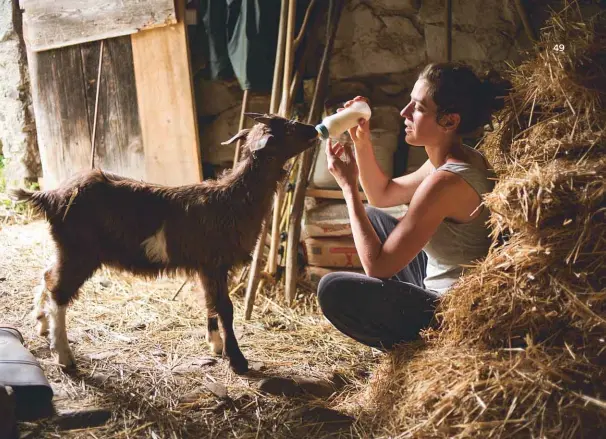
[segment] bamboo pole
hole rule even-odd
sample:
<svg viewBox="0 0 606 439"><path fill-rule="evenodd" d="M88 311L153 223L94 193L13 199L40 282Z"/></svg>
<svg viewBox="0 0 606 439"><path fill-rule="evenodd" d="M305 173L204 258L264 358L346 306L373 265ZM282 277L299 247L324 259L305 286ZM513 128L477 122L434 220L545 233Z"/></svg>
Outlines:
<svg viewBox="0 0 606 439"><path fill-rule="evenodd" d="M270 107L269 111L271 115L277 112L281 96L280 92L284 61L285 40L286 24L288 12L288 0L282 0L278 39L276 53L272 86L272 93L270 103Z"/></svg>
<svg viewBox="0 0 606 439"><path fill-rule="evenodd" d="M297 260L297 251L301 230L301 220L303 212L306 187L309 174L311 169L314 153L313 149L309 149L303 153L303 159L297 173L296 184L293 196L293 204L289 226L287 246L285 252L287 256L286 260L285 281L285 294L287 303L291 304L295 297L298 265ZM345 0L330 0L327 24L326 43L317 79L310 111L307 122L311 124L317 121L321 116L326 93L328 78L329 61L342 10L345 4Z"/></svg>
<svg viewBox="0 0 606 439"><path fill-rule="evenodd" d="M452 0L446 0L445 7L445 28L446 36L445 34L446 54L446 61L451 63L452 59Z"/></svg>
<svg viewBox="0 0 606 439"><path fill-rule="evenodd" d="M245 297L245 319L249 320L251 316L254 303L259 282L259 277L267 233L269 221L271 217L271 211L268 211L263 222L252 260ZM283 71L286 29L288 10L288 0L282 0L281 7L279 30L276 52L276 56L274 68L274 73L272 85L272 93L270 101L270 114L275 114L277 110L280 100L281 80Z"/></svg>
<svg viewBox="0 0 606 439"><path fill-rule="evenodd" d="M282 84L282 97L280 107L280 115L284 117L289 117L290 109L290 97L289 93L294 61L294 34L296 10L296 0L289 0L288 19L286 33L286 43L284 65L284 72Z"/></svg>
<svg viewBox="0 0 606 439"><path fill-rule="evenodd" d="M244 92L242 101L238 132L244 129L245 121L245 113L247 112L248 106L249 95L249 91L247 88ZM236 145L232 168L235 168L239 160L241 147L243 140L238 138Z"/></svg>
<svg viewBox="0 0 606 439"><path fill-rule="evenodd" d="M286 206L292 206L292 192L288 193L288 197L283 196L282 191L277 194L283 200L279 218L278 239L274 240L275 259L268 258L268 262L264 270L274 276L277 273L278 263L286 260L286 249L281 258L278 258L278 254L281 240L281 231L289 229L290 211L290 207L286 215L284 214ZM312 53L314 53L318 43L317 39L311 39L306 42L305 50L301 56L290 86L290 102L294 101L294 95L301 83L306 63ZM262 278L259 282L256 291L252 296L255 297L263 288L266 282L266 278ZM316 2L312 1L308 6L305 20L308 21ZM315 19L313 24L319 26L321 15L316 12ZM289 171L293 171L301 157L297 157ZM272 260L276 261L276 265L271 270L268 263ZM303 27L308 26L304 22ZM277 238L273 234L272 239ZM289 172L289 181L291 172Z"/></svg>
<svg viewBox="0 0 606 439"><path fill-rule="evenodd" d="M290 109L290 88L294 59L293 49L296 6L296 0L289 0L287 27L286 31L285 44L284 72L282 84L282 99L280 107L280 115L284 117L289 117ZM272 229L270 251L268 257L268 272L272 275L276 273L277 269L277 261L280 233L280 208L284 195L284 189L282 183L278 187L276 195L274 199L274 207L272 223Z"/></svg>

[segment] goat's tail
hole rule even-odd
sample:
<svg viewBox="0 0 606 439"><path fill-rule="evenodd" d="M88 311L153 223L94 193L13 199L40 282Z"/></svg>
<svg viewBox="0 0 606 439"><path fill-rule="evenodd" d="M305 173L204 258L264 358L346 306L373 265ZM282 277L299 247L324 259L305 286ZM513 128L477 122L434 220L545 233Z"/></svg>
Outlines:
<svg viewBox="0 0 606 439"><path fill-rule="evenodd" d="M33 191L20 188L8 188L7 193L10 199L17 202L25 202L30 204L39 212L47 215L47 217L54 216L58 213L58 204L55 196L49 191Z"/></svg>
<svg viewBox="0 0 606 439"><path fill-rule="evenodd" d="M24 201L30 201L36 192L20 188L10 188L6 191L10 199L17 202Z"/></svg>

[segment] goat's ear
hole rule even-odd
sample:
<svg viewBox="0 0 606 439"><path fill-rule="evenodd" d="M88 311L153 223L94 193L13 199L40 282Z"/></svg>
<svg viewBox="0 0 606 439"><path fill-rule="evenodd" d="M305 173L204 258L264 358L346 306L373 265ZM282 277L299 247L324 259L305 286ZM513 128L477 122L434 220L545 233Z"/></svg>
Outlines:
<svg viewBox="0 0 606 439"><path fill-rule="evenodd" d="M248 134L250 130L251 129L244 129L230 139L220 143L223 145L228 145L236 141L241 139L245 139Z"/></svg>
<svg viewBox="0 0 606 439"><path fill-rule="evenodd" d="M266 147L267 143L274 138L274 136L270 134L265 134L264 136L252 145L250 146L250 150L253 151L257 151Z"/></svg>
<svg viewBox="0 0 606 439"><path fill-rule="evenodd" d="M272 119L266 115L265 114L257 113L247 113L249 112L243 114L246 114L244 115L258 122L268 125L270 124Z"/></svg>

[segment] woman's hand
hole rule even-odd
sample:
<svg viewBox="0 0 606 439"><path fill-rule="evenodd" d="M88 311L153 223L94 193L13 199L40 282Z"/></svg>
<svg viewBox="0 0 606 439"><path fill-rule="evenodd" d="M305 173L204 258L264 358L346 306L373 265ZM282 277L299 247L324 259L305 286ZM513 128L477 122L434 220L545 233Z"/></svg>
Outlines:
<svg viewBox="0 0 606 439"><path fill-rule="evenodd" d="M356 148L363 148L371 145L370 122L363 119L358 120L358 125L348 130L350 136L353 141ZM349 100L344 104L344 108L337 109L337 112L341 111L345 108L347 108L357 101L363 101L368 103L368 99L364 97L360 96L356 96L353 100Z"/></svg>
<svg viewBox="0 0 606 439"><path fill-rule="evenodd" d="M343 145L338 142L333 145L332 139L327 139L326 148L328 167L329 172L333 175L342 190L346 190L357 191L358 185L358 167L350 145Z"/></svg>

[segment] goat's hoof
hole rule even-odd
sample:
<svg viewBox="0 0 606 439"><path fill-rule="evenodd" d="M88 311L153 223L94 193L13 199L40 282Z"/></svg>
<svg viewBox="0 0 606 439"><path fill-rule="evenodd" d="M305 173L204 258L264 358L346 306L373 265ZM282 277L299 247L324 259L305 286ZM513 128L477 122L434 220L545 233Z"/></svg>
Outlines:
<svg viewBox="0 0 606 439"><path fill-rule="evenodd" d="M71 351L65 352L57 352L57 362L59 366L63 369L67 371L71 371L76 369L76 362L74 357Z"/></svg>
<svg viewBox="0 0 606 439"><path fill-rule="evenodd" d="M243 357L241 358L236 360L234 359L230 359L230 366L231 368L236 374L241 375L247 373L249 369L248 366L248 361Z"/></svg>

